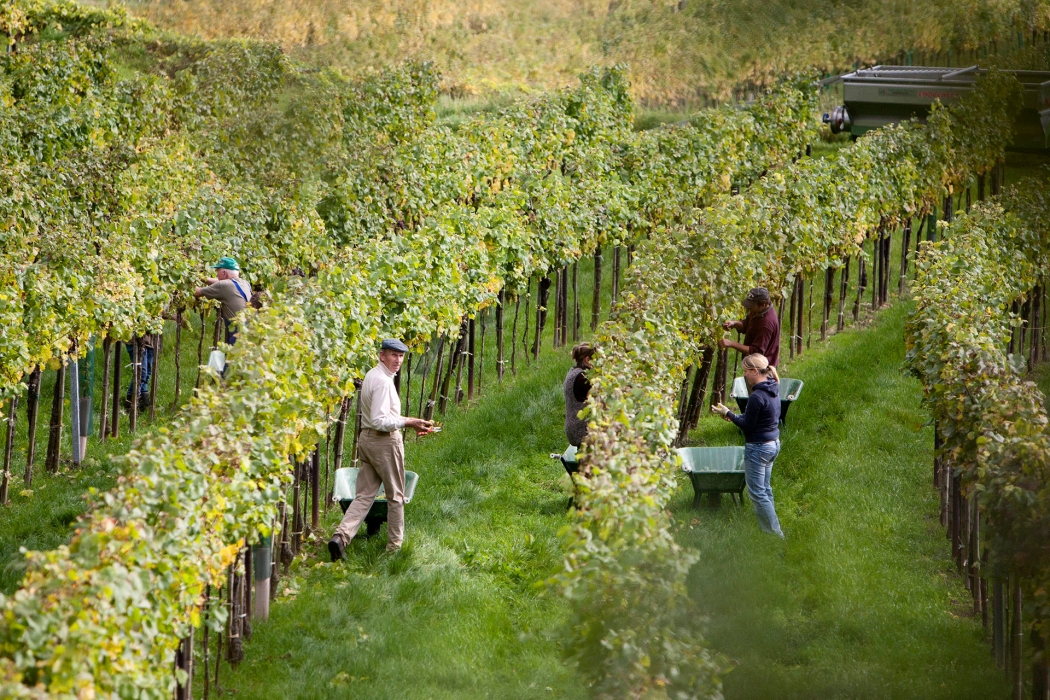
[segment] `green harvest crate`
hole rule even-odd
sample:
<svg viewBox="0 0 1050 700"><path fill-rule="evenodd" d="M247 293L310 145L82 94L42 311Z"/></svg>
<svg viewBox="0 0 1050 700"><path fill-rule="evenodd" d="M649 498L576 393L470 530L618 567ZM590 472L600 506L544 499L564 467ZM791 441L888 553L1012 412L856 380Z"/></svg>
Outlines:
<svg viewBox="0 0 1050 700"><path fill-rule="evenodd" d="M790 406L800 395L804 384L801 380L795 379L781 378L779 385L779 393L781 400L781 406L779 420L781 424L785 423L787 413ZM745 411L749 395L744 377L736 377L733 382L730 395L737 403L741 414Z"/></svg>
<svg viewBox="0 0 1050 700"><path fill-rule="evenodd" d="M694 447L676 448L681 457L684 471L689 475L694 489L693 507L699 507L701 494L711 494L713 500L712 505L716 507L720 504L721 493L732 493L736 502L738 495L741 503L745 486L744 465L744 448L740 446L726 447Z"/></svg>
<svg viewBox="0 0 1050 700"><path fill-rule="evenodd" d="M356 497L356 483L358 468L349 467L336 470L332 500L338 501L344 513ZM381 485L376 497L365 519L366 531L366 538L377 534L382 524L387 521L387 501L385 497L385 487ZM412 500L418 481L418 474L411 471L405 471L405 505Z"/></svg>

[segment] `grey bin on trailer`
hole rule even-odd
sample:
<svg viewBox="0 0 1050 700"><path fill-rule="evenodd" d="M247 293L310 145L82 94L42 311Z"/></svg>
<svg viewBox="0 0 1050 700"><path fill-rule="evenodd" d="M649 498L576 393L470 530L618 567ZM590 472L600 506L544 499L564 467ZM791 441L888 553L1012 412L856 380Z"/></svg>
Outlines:
<svg viewBox="0 0 1050 700"><path fill-rule="evenodd" d="M701 495L706 493L711 495L713 506L718 507L722 493L732 493L736 502L738 496L741 504L745 486L744 463L744 448L740 446L728 446L726 447L686 447L676 449L683 462L683 469L689 476L694 489L693 507L699 507Z"/></svg>
<svg viewBox="0 0 1050 700"><path fill-rule="evenodd" d="M349 467L336 470L332 500L338 501L344 513L356 497L356 481L358 473L358 468ZM378 533L382 523L386 522L388 513L384 487L380 486L378 493L365 519L366 531L366 537L371 537ZM418 474L411 471L406 471L404 500L405 504L411 503L418 481Z"/></svg>
<svg viewBox="0 0 1050 700"><path fill-rule="evenodd" d="M797 399L801 393L804 384L801 380L782 378L779 383L779 393L781 400L781 405L779 421L783 425L786 421L786 415L791 403ZM737 403L740 413L744 412L748 402L749 392L743 377L735 377L730 394Z"/></svg>

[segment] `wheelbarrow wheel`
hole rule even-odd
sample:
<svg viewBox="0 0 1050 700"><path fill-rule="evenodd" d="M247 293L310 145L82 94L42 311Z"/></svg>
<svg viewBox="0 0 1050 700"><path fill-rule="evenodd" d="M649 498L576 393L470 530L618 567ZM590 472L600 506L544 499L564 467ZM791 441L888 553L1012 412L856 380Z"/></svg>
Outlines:
<svg viewBox="0 0 1050 700"><path fill-rule="evenodd" d="M365 537L370 538L379 533L383 520L366 519L365 523L366 527Z"/></svg>

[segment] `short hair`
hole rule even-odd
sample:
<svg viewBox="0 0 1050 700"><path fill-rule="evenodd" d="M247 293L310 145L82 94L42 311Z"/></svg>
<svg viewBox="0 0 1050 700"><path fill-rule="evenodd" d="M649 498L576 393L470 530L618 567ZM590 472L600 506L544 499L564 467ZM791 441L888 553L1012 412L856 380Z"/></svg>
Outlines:
<svg viewBox="0 0 1050 700"><path fill-rule="evenodd" d="M588 343L581 343L573 347L571 355L573 360L578 366L582 364L583 361L593 356L595 349Z"/></svg>

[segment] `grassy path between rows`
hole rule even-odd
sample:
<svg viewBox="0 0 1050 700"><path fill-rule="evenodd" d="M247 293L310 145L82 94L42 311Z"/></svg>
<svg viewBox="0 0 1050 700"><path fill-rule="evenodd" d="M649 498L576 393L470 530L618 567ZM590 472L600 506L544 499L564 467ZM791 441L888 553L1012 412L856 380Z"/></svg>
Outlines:
<svg viewBox="0 0 1050 700"><path fill-rule="evenodd" d="M937 492L932 486L932 431L920 404L921 386L903 373L903 326L908 304L901 304L880 314L868 330L849 330L787 367L783 375L805 380L802 398L791 408L773 478L777 509L786 537L785 543L760 533L749 503L739 509L727 499L720 511L691 509L692 488L684 478L673 504L681 543L700 552L701 558L690 574L689 591L710 617L709 642L739 665L725 679L725 698L1006 698L1009 688L995 667L979 621L972 618L970 598L949 559L949 546L939 525ZM690 435L693 444L743 444L735 427L711 417Z"/></svg>
<svg viewBox="0 0 1050 700"><path fill-rule="evenodd" d="M689 591L709 616L709 641L737 665L725 679L725 698L1007 698L1007 686L992 662L979 622L970 618L969 599L950 562L931 483L932 434L921 409L919 384L901 372L903 322L908 306L901 304L881 314L870 328L844 332L786 369L806 382L802 398L792 409L773 481L787 543L760 534L749 505L737 509L728 500L720 511L691 509L692 488L684 477L672 505L681 542L702 554L689 579ZM274 605L270 622L258 625L240 668L222 670L222 686L241 697L470 698L582 698L587 693L575 672L561 660L560 631L567 612L561 597L534 586L561 561L556 531L563 524L568 479L547 453L562 446L560 381L569 361L552 352L525 376L503 389L491 391L467 412L452 412L442 434L408 445L408 465L422 476L416 499L408 506L406 548L393 558L382 553L384 532L372 541L354 541L343 564L327 564L323 540L310 543L308 556L293 564L293 592ZM710 417L690 437L697 444L741 444L738 431ZM338 510L331 510L325 533L335 526Z"/></svg>
<svg viewBox="0 0 1050 700"><path fill-rule="evenodd" d="M293 595L281 595L267 623L257 623L244 660L237 669L222 668L220 684L245 698L584 698L585 692L573 670L561 661L559 634L568 609L558 593L535 586L561 564L561 545L556 533L564 523L570 483L561 465L547 456L564 448L562 380L569 363L567 352L547 350L537 365L503 388L491 387L468 411L451 411L440 434L406 442L406 468L421 474L417 493L406 509L406 538L403 550L393 557L384 553L386 527L373 540L354 539L343 562L329 564L324 539L315 540L292 566ZM324 530L327 539L341 516L338 506L331 507Z"/></svg>

